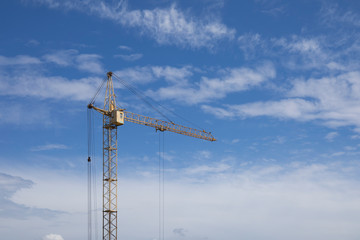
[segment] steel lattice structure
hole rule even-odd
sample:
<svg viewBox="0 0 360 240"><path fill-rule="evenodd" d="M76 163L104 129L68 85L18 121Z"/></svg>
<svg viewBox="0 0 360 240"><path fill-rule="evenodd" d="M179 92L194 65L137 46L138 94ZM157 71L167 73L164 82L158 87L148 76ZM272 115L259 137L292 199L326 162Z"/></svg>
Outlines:
<svg viewBox="0 0 360 240"><path fill-rule="evenodd" d="M103 240L117 240L117 126L111 120L111 116L103 114L103 119ZM104 104L104 110L111 111L115 109L115 96L112 81L107 81L106 92ZM111 74L108 74L108 78L111 79Z"/></svg>

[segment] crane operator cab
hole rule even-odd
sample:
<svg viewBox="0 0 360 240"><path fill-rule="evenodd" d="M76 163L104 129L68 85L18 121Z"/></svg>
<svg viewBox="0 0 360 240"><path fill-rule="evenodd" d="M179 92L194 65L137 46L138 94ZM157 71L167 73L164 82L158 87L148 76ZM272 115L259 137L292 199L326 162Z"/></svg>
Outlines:
<svg viewBox="0 0 360 240"><path fill-rule="evenodd" d="M124 124L124 112L120 110L113 110L111 113L111 123L115 125L119 126Z"/></svg>

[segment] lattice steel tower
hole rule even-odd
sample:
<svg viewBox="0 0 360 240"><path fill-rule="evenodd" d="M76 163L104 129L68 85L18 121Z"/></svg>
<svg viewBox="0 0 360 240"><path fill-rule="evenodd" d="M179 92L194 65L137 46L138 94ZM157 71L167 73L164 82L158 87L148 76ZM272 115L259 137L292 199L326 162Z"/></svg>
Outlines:
<svg viewBox="0 0 360 240"><path fill-rule="evenodd" d="M118 124L112 120L111 116L103 114L103 119L103 240L117 240L117 128ZM110 71L107 75L108 78L105 95L104 108L105 111L112 112L116 107L115 102L115 97L112 79L112 74Z"/></svg>

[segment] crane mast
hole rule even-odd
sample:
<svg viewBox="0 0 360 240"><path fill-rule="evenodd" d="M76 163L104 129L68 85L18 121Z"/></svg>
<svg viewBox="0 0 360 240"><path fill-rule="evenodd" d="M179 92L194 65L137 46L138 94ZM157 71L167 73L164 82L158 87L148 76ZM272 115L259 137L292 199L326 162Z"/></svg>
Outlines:
<svg viewBox="0 0 360 240"><path fill-rule="evenodd" d="M111 117L107 114L103 114L103 240L117 240L117 125L111 121ZM111 112L116 108L115 103L116 101L114 92L113 83L111 79L112 74L109 71L108 75L108 79L106 87L104 106L104 110Z"/></svg>
<svg viewBox="0 0 360 240"><path fill-rule="evenodd" d="M99 112L103 115L103 240L117 240L117 127L123 125L125 121L131 122L152 127L160 131L169 131L180 134L211 141L217 141L210 133L205 131L187 127L173 123L149 117L134 113L128 112L123 109L117 108L112 78L112 72L108 72L106 85L104 105L102 109L94 106L92 101L88 106L89 109L93 109Z"/></svg>

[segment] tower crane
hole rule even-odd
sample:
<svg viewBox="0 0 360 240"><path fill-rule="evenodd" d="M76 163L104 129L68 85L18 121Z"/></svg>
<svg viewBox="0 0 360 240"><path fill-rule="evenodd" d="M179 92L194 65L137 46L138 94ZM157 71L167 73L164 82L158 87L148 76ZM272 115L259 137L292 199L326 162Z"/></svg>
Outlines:
<svg viewBox="0 0 360 240"><path fill-rule="evenodd" d="M105 97L103 108L95 107L93 101L88 104L88 109L93 109L103 115L103 208L103 240L117 240L117 127L124 125L125 121L126 121L152 127L160 131L168 131L209 141L217 141L210 132L179 125L174 123L153 118L134 113L129 112L117 107L112 78L113 73L108 71L107 75ZM90 156L88 160L90 161Z"/></svg>

